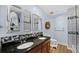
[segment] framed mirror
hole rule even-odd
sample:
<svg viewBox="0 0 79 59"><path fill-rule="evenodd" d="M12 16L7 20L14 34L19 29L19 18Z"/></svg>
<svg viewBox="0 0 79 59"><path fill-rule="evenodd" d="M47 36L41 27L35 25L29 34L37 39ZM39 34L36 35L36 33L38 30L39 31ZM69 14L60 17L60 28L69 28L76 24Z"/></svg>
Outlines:
<svg viewBox="0 0 79 59"><path fill-rule="evenodd" d="M33 19L33 31L36 32L41 32L42 30L42 17L41 19L38 15L34 14L32 15Z"/></svg>
<svg viewBox="0 0 79 59"><path fill-rule="evenodd" d="M11 32L20 31L20 24L21 16L22 12L21 14L21 8L20 8L16 6L10 6L8 9L8 20L7 18L8 26L8 32Z"/></svg>
<svg viewBox="0 0 79 59"><path fill-rule="evenodd" d="M3 34L5 30L5 17L6 11L5 13L6 8L2 8L5 6L1 5L0 6L0 34Z"/></svg>
<svg viewBox="0 0 79 59"><path fill-rule="evenodd" d="M50 22L48 21L46 22L45 23L45 29L50 29Z"/></svg>

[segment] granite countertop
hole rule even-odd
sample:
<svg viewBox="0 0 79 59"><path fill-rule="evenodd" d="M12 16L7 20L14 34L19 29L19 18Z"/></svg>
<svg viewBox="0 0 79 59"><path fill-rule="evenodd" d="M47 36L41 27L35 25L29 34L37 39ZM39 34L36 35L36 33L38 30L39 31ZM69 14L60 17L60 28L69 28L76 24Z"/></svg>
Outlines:
<svg viewBox="0 0 79 59"><path fill-rule="evenodd" d="M48 40L50 37L44 36L45 37L47 38L45 40L41 40L37 38L33 38L27 39L25 43L30 42L34 42L34 43L31 47L24 49L17 49L17 45L18 46L22 43L20 42L14 42L8 43L4 45L2 45L2 51L1 49L2 53L27 53L31 50L39 45L44 42Z"/></svg>

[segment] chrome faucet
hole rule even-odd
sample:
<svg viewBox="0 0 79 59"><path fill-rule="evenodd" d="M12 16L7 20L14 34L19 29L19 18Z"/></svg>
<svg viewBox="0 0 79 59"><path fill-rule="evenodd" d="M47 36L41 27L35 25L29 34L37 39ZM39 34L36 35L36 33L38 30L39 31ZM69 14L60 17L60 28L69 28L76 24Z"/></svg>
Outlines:
<svg viewBox="0 0 79 59"><path fill-rule="evenodd" d="M27 41L24 39L26 38L25 35L21 35L20 38L20 40L21 44Z"/></svg>

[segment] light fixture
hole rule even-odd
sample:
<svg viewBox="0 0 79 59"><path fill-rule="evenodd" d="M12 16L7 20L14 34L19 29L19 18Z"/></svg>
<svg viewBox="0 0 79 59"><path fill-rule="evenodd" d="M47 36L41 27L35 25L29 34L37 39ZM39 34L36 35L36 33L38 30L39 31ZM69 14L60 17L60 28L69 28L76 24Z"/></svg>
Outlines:
<svg viewBox="0 0 79 59"><path fill-rule="evenodd" d="M50 12L50 14L53 14L55 12Z"/></svg>

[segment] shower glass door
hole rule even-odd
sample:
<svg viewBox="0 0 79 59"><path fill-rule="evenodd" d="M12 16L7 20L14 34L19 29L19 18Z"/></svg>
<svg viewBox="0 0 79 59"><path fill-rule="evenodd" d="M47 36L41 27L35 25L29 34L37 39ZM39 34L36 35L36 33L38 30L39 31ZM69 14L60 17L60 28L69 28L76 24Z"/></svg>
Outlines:
<svg viewBox="0 0 79 59"><path fill-rule="evenodd" d="M77 6L77 37L76 41L77 39L76 44L76 52L79 53L79 6Z"/></svg>
<svg viewBox="0 0 79 59"><path fill-rule="evenodd" d="M68 17L68 45L72 50L72 52L76 52L79 53L79 6L75 6L74 8L70 9Z"/></svg>
<svg viewBox="0 0 79 59"><path fill-rule="evenodd" d="M76 20L75 15L76 17L75 7L70 9L69 8L68 21L68 47L73 51L71 52L76 52Z"/></svg>

